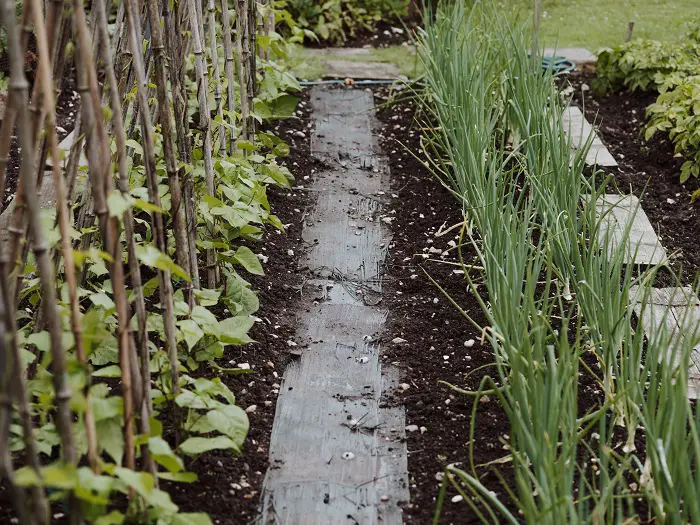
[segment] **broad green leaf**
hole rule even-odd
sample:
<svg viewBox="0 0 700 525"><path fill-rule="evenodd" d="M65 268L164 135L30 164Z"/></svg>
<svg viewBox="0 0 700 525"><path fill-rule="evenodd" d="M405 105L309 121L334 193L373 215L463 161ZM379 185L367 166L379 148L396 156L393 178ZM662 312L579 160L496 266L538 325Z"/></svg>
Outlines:
<svg viewBox="0 0 700 525"><path fill-rule="evenodd" d="M140 199L135 199L134 204L135 207L149 213L159 213L166 214L166 211L160 207L147 201Z"/></svg>
<svg viewBox="0 0 700 525"><path fill-rule="evenodd" d="M175 275L190 282L190 278L185 271L172 261L170 257L160 251L152 245L139 245L136 250L139 261L150 267L170 272Z"/></svg>
<svg viewBox="0 0 700 525"><path fill-rule="evenodd" d="M99 292L90 295L89 297L92 303L96 306L101 307L108 311L115 309L116 307L113 299L103 292Z"/></svg>
<svg viewBox="0 0 700 525"><path fill-rule="evenodd" d="M41 475L44 485L51 488L67 490L71 489L75 486L78 479L76 468L72 465L67 464L60 462L42 468Z"/></svg>
<svg viewBox="0 0 700 525"><path fill-rule="evenodd" d="M240 246L235 253L235 260L245 268L250 273L256 275L264 275L264 271L258 258L247 246Z"/></svg>
<svg viewBox="0 0 700 525"><path fill-rule="evenodd" d="M115 476L122 480L126 486L132 489L143 498L148 503L157 508L174 513L178 511L178 507L171 501L169 494L160 490L154 488L154 479L150 474L141 472L135 472L125 468L118 467L114 469Z"/></svg>
<svg viewBox="0 0 700 525"><path fill-rule="evenodd" d="M96 422L96 429L99 446L114 460L117 465L121 464L124 452L124 442L122 432L122 425L113 418L106 420Z"/></svg>
<svg viewBox="0 0 700 525"><path fill-rule="evenodd" d="M192 350L196 344L200 341L205 334L197 323L191 319L185 319L176 323L181 332L182 336L186 343L189 350Z"/></svg>
<svg viewBox="0 0 700 525"><path fill-rule="evenodd" d="M134 204L134 198L128 195L124 195L118 190L112 190L107 199L107 203L109 211L111 217L122 217L127 210L133 208Z"/></svg>
<svg viewBox="0 0 700 525"><path fill-rule="evenodd" d="M173 517L173 522L172 520L171 525L212 525L212 522L209 516L205 513L180 513Z"/></svg>
<svg viewBox="0 0 700 525"><path fill-rule="evenodd" d="M213 450L223 450L228 449L237 450L237 446L230 438L223 436L218 436L212 438L196 437L192 437L188 439L180 445L180 451L188 455L195 456Z"/></svg>
<svg viewBox="0 0 700 525"><path fill-rule="evenodd" d="M196 474L191 472L180 472L176 473L166 472L158 472L158 478L166 480L176 482L187 483L191 483L195 482L199 479Z"/></svg>
<svg viewBox="0 0 700 525"><path fill-rule="evenodd" d="M220 407L207 413L207 418L211 425L219 432L225 435L231 439L237 447L239 453L249 429L249 421L247 415L244 410L237 406L233 405L229 405Z"/></svg>
<svg viewBox="0 0 700 525"><path fill-rule="evenodd" d="M201 290L195 290L194 292L195 296L198 300L200 305L204 307L210 306L214 306L218 303L221 292L216 290L203 289Z"/></svg>
<svg viewBox="0 0 700 525"><path fill-rule="evenodd" d="M95 525L122 525L125 520L125 516L119 511L114 510L108 514L100 517L95 521Z"/></svg>
<svg viewBox="0 0 700 525"><path fill-rule="evenodd" d="M150 437L148 441L149 452L155 461L172 473L176 473L181 471L185 468L181 458L174 453L166 441L159 437Z"/></svg>
<svg viewBox="0 0 700 525"><path fill-rule="evenodd" d="M236 345L245 344L253 341L248 335L248 331L252 328L254 321L249 317L245 316L243 317L234 317L220 321L219 326L221 333L220 341L224 343Z"/></svg>
<svg viewBox="0 0 700 525"><path fill-rule="evenodd" d="M119 365L111 365L94 371L92 375L95 377L117 378L121 377L121 369Z"/></svg>
<svg viewBox="0 0 700 525"><path fill-rule="evenodd" d="M42 483L40 476L36 472L35 470L28 466L25 466L20 468L15 471L15 476L14 480L15 484L21 487L27 487L40 486Z"/></svg>

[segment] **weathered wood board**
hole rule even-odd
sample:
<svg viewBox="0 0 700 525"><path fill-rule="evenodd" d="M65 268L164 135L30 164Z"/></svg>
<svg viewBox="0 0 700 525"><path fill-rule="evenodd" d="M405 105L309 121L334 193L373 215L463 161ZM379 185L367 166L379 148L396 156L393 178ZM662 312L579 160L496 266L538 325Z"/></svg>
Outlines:
<svg viewBox="0 0 700 525"><path fill-rule="evenodd" d="M642 313L642 298L637 299L634 309L648 338L652 338L665 328L666 332L671 338L671 344L665 357L667 363L677 365L680 358L678 353L686 338L692 338L686 344L700 343L700 301L691 287L674 287L670 288L652 288L646 307ZM700 394L700 344L695 344L690 357L688 396L692 399L697 399ZM640 291L639 287L631 287L629 296L634 299Z"/></svg>
<svg viewBox="0 0 700 525"><path fill-rule="evenodd" d="M390 232L380 218L384 207L379 193L388 183L388 168L376 142L373 94L369 91L315 88L310 95L316 123L311 142L313 154L325 162L329 169L317 175L309 188L318 194L318 200L305 221L302 237L311 246L302 263L312 274L302 290L305 303L299 313L296 341L301 351L297 360L287 367L280 392L270 446L270 467L265 477L260 524L299 525L365 524L400 525L402 521L401 505L409 501L404 409L390 404L388 399L399 384L399 371L381 364L379 347L374 342L387 317L381 302L381 278Z"/></svg>
<svg viewBox="0 0 700 525"><path fill-rule="evenodd" d="M603 218L598 240L603 243L607 234L609 238L609 251L611 252L619 248L620 244L625 242L627 248L626 264L651 265L663 263L667 257L666 251L661 244L655 231L641 206L637 197L633 195L606 194L600 197L596 204L599 215ZM625 230L631 222L631 226L626 237Z"/></svg>
<svg viewBox="0 0 700 525"><path fill-rule="evenodd" d="M562 124L564 131L571 140L572 148L572 155L586 145L590 137L592 137L591 144L586 156L586 164L591 166L610 167L615 167L619 165L597 134L591 125L585 118L580 109L576 106L568 106L564 111L562 118Z"/></svg>

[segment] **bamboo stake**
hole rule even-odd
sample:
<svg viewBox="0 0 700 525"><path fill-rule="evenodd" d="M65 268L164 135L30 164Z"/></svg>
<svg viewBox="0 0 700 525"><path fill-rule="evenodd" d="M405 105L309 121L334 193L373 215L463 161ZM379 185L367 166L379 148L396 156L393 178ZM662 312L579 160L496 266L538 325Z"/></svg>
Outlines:
<svg viewBox="0 0 700 525"><path fill-rule="evenodd" d="M248 55L250 51L249 44L248 18L247 14L248 10L248 0L236 0L236 23L237 39L236 43L238 59L238 72L239 94L241 110L241 139L246 142L251 138L249 125L250 123L250 109L248 91L248 79L247 68L250 62Z"/></svg>
<svg viewBox="0 0 700 525"><path fill-rule="evenodd" d="M165 46L164 38L157 6L157 0L146 2L151 32L151 49L154 57L156 86L159 111L159 120L163 142L163 149L168 177L171 197L171 212L175 239L176 261L191 276L190 261L182 200L182 191L178 171L169 100L167 90L167 80Z"/></svg>
<svg viewBox="0 0 700 525"><path fill-rule="evenodd" d="M112 258L109 266L113 287L117 316L117 330L121 371L124 423L125 459L126 466L133 470L135 465L133 425L133 399L131 365L131 344L129 322L128 303L124 281L121 248L119 241L117 217L110 217L106 200L107 188L111 187L110 166L110 158L98 88L97 75L92 58L92 52L82 0L74 0L73 20L76 37L76 49L80 59L76 61L78 76L78 86L82 102L83 117L87 129L91 132L88 144L88 163L95 210L106 250Z"/></svg>
<svg viewBox="0 0 700 525"><path fill-rule="evenodd" d="M210 116L207 102L208 86L202 36L200 32L200 24L198 19L197 0L188 0L190 20L195 59L195 67L198 86L198 97L200 118L199 127L203 135L203 151L205 171L206 190L208 195L215 196L216 190L215 185L212 152L212 140ZM216 256L214 250L209 249L206 254L208 287L213 288L217 287L216 268ZM210 240L214 235L210 229L209 234Z"/></svg>
<svg viewBox="0 0 700 525"><path fill-rule="evenodd" d="M5 397L0 403L0 410L7 409L0 416L0 434L5 425L10 425L12 407L9 392L9 386L13 389L17 404L28 466L40 477L41 468L35 439L31 412L25 379L25 375L18 350L17 329L15 318L12 314L14 307L6 293L7 289L7 283L4 265L0 265L0 332L5 330L5 337L0 333L0 343L5 345L5 349L0 349L0 353L4 354L5 362L2 370L7 372L2 374L4 383L0 388L0 397ZM50 523L49 508L44 491L41 487L37 486L31 490L32 504L35 510L33 520L40 524L46 524ZM9 450L8 443L0 438L0 451Z"/></svg>
<svg viewBox="0 0 700 525"><path fill-rule="evenodd" d="M232 30L228 5L228 0L221 0L222 18L222 30L224 43L225 63L225 73L227 81L227 106L229 121L231 127L230 138L228 142L228 151L231 156L235 153L236 130L235 101L235 73L234 75L235 64L231 34Z"/></svg>
<svg viewBox="0 0 700 525"><path fill-rule="evenodd" d="M183 81L186 75L185 68L184 45L180 26L179 5L177 2L173 9L163 8L163 14L166 30L166 47L168 51L175 123L180 159L187 164L192 164L191 149L191 142L189 136L189 118L187 108L187 93ZM190 258L189 270L192 278L192 288L200 289L200 284L196 241L198 220L196 203L194 197L194 183L193 176L183 167L180 172L183 188L183 198L187 235L188 251ZM189 304L193 304L193 299L190 295Z"/></svg>
<svg viewBox="0 0 700 525"><path fill-rule="evenodd" d="M131 286L134 293L137 322L137 336L138 352L134 351L131 361L134 375L141 369L139 400L134 403L137 408L145 404L148 417L140 421L141 434L150 435L150 422L148 418L152 415L152 400L150 392L150 369L138 363L144 359L150 364L148 345L147 320L140 268L136 252L136 246L133 211L128 207L123 217L129 265ZM115 132L117 161L119 176L119 190L125 197L129 195L129 177L127 169L126 135L118 84L115 72L111 45L102 45L102 53L109 94L110 103L113 113L113 125ZM104 3L107 0L96 0L98 30L101 38L105 44L110 42L107 13ZM147 447L143 447L142 451L148 470L155 475L155 465L149 455Z"/></svg>
<svg viewBox="0 0 700 525"><path fill-rule="evenodd" d="M71 312L71 329L73 333L76 354L79 362L85 366L86 362L81 321L82 316L79 303L71 237L70 215L67 200L65 182L61 174L56 131L56 122L54 92L50 66L49 47L44 20L41 12L42 6L40 0L31 0L34 19L39 57L39 75L44 91L44 99L45 111L48 117L47 124L47 131L52 160L52 171L57 200L56 204L64 263L64 272L68 289ZM88 459L93 470L97 471L98 457L96 432L93 414L88 401L85 416L86 437L88 448Z"/></svg>
<svg viewBox="0 0 700 525"><path fill-rule="evenodd" d="M217 41L216 34L215 0L208 0L209 24L209 35L211 59L213 67L214 86L215 90L214 95L217 108L217 114L220 120L219 131L220 151L226 151L226 136L223 115L221 79L218 57Z"/></svg>
<svg viewBox="0 0 700 525"><path fill-rule="evenodd" d="M146 169L149 195L152 203L160 207L154 145L153 129L148 110L147 95L147 84L141 52L141 31L135 16L136 7L135 0L129 0L125 3L130 46L132 50L134 71L137 81L137 98L140 108L144 153L144 162ZM171 375L173 392L176 396L179 392L179 377L175 323L172 284L169 271L159 271L159 282L166 340L166 345L170 361ZM162 215L158 213L152 213L153 232L156 246L161 252L166 253L166 243Z"/></svg>
<svg viewBox="0 0 700 525"><path fill-rule="evenodd" d="M70 407L71 391L67 380L65 355L62 346L62 333L55 300L55 282L41 223L40 212L36 195L36 182L31 161L34 157L34 142L28 117L27 103L29 86L23 70L23 59L14 16L14 0L3 0L1 4L1 14L6 30L10 59L11 73L9 89L14 91L15 95L20 144L22 148L23 160L20 173L26 190L26 203L33 246L40 278L43 299L42 304L49 331L53 378L57 408L56 423L61 442L63 459L70 464L76 464L71 425L72 415ZM75 505L72 510L77 513Z"/></svg>
<svg viewBox="0 0 700 525"><path fill-rule="evenodd" d="M248 30L249 34L248 41L248 54L249 64L246 70L246 75L248 103L249 111L254 112L254 99L257 93L257 43L256 39L257 25L257 15L258 7L257 0L247 0L248 4ZM256 129L256 123L251 114L249 126L250 141L254 140Z"/></svg>

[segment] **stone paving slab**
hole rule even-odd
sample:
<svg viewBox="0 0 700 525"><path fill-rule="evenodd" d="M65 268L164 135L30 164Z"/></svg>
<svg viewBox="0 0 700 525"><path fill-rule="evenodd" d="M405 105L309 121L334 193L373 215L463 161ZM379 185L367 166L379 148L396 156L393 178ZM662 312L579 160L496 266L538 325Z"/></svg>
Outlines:
<svg viewBox="0 0 700 525"><path fill-rule="evenodd" d="M576 64L591 64L597 62L597 56L589 51L588 49L582 48L545 48L542 56L556 56L565 58L570 60Z"/></svg>
<svg viewBox="0 0 700 525"><path fill-rule="evenodd" d="M607 194L600 197L596 205L599 215L604 216L599 234L599 242L603 243L606 235L609 235L609 249L611 253L618 249L620 243L626 240L627 250L626 264L647 265L653 265L663 263L667 257L666 251L660 242L656 233L635 195L627 195ZM632 223L627 238L625 240L625 230L630 222Z"/></svg>
<svg viewBox="0 0 700 525"><path fill-rule="evenodd" d="M379 62L362 62L330 59L325 61L325 70L323 77L329 79L343 79L347 78L358 79L387 80L397 80L402 78L399 69L395 64Z"/></svg>
<svg viewBox="0 0 700 525"><path fill-rule="evenodd" d="M593 137L590 148L586 157L586 164L590 166L615 167L619 165L597 134L592 126L585 118L580 109L576 106L569 106L564 111L562 118L562 124L564 131L570 139L572 144L572 154L587 144L589 137Z"/></svg>
<svg viewBox="0 0 700 525"><path fill-rule="evenodd" d="M662 357L668 364L677 365L679 360L678 352L684 343L685 338L691 337L697 342L700 325L700 301L691 287L673 287L669 288L652 288L646 307L642 313L642 298L638 298L634 306L635 311L648 338L652 338L664 328L671 337L671 345L666 355ZM700 343L693 348L690 358L690 368L688 372L688 397L696 400L700 394ZM639 286L630 288L630 297L634 298L639 293Z"/></svg>

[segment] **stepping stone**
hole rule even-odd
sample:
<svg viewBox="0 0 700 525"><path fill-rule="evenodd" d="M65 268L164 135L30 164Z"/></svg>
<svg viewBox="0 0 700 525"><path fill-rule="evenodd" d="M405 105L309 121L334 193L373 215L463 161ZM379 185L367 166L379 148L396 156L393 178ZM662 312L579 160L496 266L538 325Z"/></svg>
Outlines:
<svg viewBox="0 0 700 525"><path fill-rule="evenodd" d="M331 79L343 79L347 78L358 79L387 80L398 80L401 76L399 69L395 64L378 62L365 62L338 60L331 59L324 62L325 66L324 78Z"/></svg>
<svg viewBox="0 0 700 525"><path fill-rule="evenodd" d="M38 194L39 204L41 209L55 208L56 204L56 193L53 178L53 173L50 171L46 171L43 176L41 189ZM0 251L8 239L8 228L13 213L15 201L14 198L3 211L0 215Z"/></svg>
<svg viewBox="0 0 700 525"><path fill-rule="evenodd" d="M269 468L264 481L259 524L308 525L359 523L366 525L402 525L401 506L409 501L405 420L404 408L388 402L388 397L400 384L399 369L384 364L376 338L382 332L387 314L383 306L381 277L391 233L382 218L386 212L380 191L389 187L388 167L377 140L373 93L358 89L326 89L318 86L310 92L315 124L311 139L311 153L328 167L315 175L308 188L319 195L305 222L301 236L310 247L299 266L309 268L313 277L305 282L297 317L295 341L301 350L285 371L279 394L270 444Z"/></svg>
<svg viewBox="0 0 700 525"><path fill-rule="evenodd" d="M587 64L591 64L597 62L597 56L589 51L588 49L582 48L545 48L542 56L553 56L562 57L572 61L573 62L580 65Z"/></svg>
<svg viewBox="0 0 700 525"><path fill-rule="evenodd" d="M604 215L599 234L599 242L603 243L607 232L609 236L609 249L611 253L617 250L621 242L626 241L627 251L626 264L647 265L661 264L666 260L667 255L637 197L630 195L607 194L600 197L596 205L599 215ZM633 223L625 240L625 230L631 221Z"/></svg>
<svg viewBox="0 0 700 525"><path fill-rule="evenodd" d="M570 139L572 144L572 154L587 144L589 137L593 136L591 145L586 157L586 164L590 166L614 167L619 166L617 162L608 150L591 125L585 118L580 109L576 106L570 106L564 110L562 117L562 124L564 131Z"/></svg>
<svg viewBox="0 0 700 525"><path fill-rule="evenodd" d="M698 341L697 331L700 324L700 301L691 287L677 288L652 288L648 303L642 315L641 297L634 306L634 310L639 318L644 331L648 338L653 338L654 334L665 328L671 337L671 347L665 357L667 364L678 365L677 349L681 348L685 338L690 337ZM688 398L697 399L700 394L700 343L693 348L690 358L690 368L688 374ZM630 289L630 297L634 298L639 291L639 287L635 286Z"/></svg>
<svg viewBox="0 0 700 525"><path fill-rule="evenodd" d="M307 55L317 56L350 57L364 57L372 54L373 49L369 48L306 48L302 51Z"/></svg>
<svg viewBox="0 0 700 525"><path fill-rule="evenodd" d="M58 144L59 154L61 150L63 153L63 157L62 166L65 167L69 158L70 150L74 143L76 134L76 130L74 129ZM78 167L87 167L88 164L84 148L82 150ZM50 153L47 155L46 166L51 168L53 165L52 159Z"/></svg>

